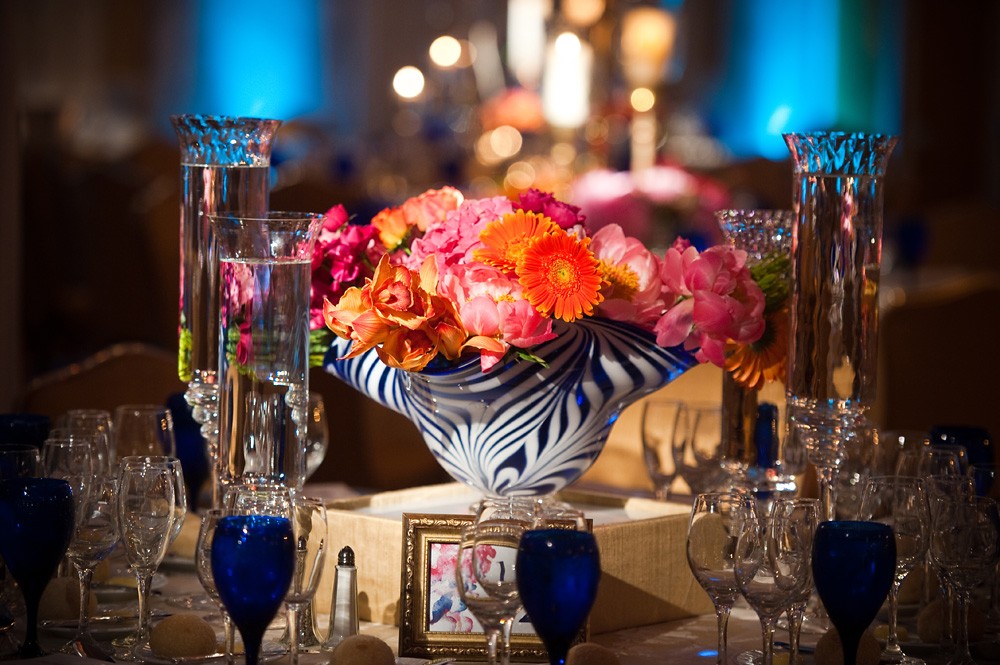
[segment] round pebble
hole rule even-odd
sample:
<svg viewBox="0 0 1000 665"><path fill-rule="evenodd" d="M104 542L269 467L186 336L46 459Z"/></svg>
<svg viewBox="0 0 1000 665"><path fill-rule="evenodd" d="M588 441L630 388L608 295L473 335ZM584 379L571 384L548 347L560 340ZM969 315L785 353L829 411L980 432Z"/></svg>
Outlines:
<svg viewBox="0 0 1000 665"><path fill-rule="evenodd" d="M608 648L598 644L590 642L584 642L574 646L569 650L565 665L620 665L620 661L617 655Z"/></svg>

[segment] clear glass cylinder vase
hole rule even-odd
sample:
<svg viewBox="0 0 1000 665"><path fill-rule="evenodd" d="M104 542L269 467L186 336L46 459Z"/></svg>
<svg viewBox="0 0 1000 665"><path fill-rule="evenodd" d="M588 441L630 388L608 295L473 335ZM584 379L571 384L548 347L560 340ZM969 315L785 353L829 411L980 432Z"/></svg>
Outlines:
<svg viewBox="0 0 1000 665"><path fill-rule="evenodd" d="M889 156L896 143L896 137L878 134L820 132L784 135L794 163L793 194L796 214L792 237L792 278L789 361L786 391L790 425L807 447L810 460L818 468L826 519L832 519L834 478L847 440L863 436L869 430L868 415L875 396L879 281L883 219L883 181Z"/></svg>
<svg viewBox="0 0 1000 665"><path fill-rule="evenodd" d="M237 481L271 483L300 488L305 478L305 451L307 443L310 269L313 246L324 216L316 213L271 212L262 217L220 213L210 218L218 244L220 266L218 336L219 418L220 477L223 485Z"/></svg>

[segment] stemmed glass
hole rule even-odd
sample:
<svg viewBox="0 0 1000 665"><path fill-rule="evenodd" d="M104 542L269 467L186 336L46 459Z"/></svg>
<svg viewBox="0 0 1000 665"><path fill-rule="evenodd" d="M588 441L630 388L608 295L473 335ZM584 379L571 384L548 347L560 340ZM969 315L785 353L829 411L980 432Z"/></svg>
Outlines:
<svg viewBox="0 0 1000 665"><path fill-rule="evenodd" d="M113 449L118 457L142 455L161 455L174 456L176 452L176 443L173 428L172 416L167 406L152 404L121 405L115 409L113 427Z"/></svg>
<svg viewBox="0 0 1000 665"><path fill-rule="evenodd" d="M205 591L218 605L223 622L224 636L224 652L227 658L231 658L234 650L234 634L231 620L221 600L213 577L211 561L211 551L216 527L220 519L226 515L228 511L224 508L209 508L202 513L195 553L195 563L196 573L201 584Z"/></svg>
<svg viewBox="0 0 1000 665"><path fill-rule="evenodd" d="M89 629L89 607L93 574L96 566L113 551L118 541L118 532L116 508L116 481L109 477L96 482L87 496L76 504L76 521L73 537L66 555L77 568L80 590L80 610L76 636L63 650L68 653L83 655L96 643Z"/></svg>
<svg viewBox="0 0 1000 665"><path fill-rule="evenodd" d="M243 638L247 665L257 665L265 631L276 615L290 587L295 570L296 550L289 501L248 494L243 501L235 501L229 514L219 519L212 539L211 550L212 577L223 605Z"/></svg>
<svg viewBox="0 0 1000 665"><path fill-rule="evenodd" d="M769 515L760 515L753 509L735 547L735 576L742 594L757 613L761 624L764 665L773 664L774 631L777 619L810 585L809 569L812 541L816 523L796 519L775 502Z"/></svg>
<svg viewBox="0 0 1000 665"><path fill-rule="evenodd" d="M914 454L931 445L926 431L918 430L880 430L877 434L877 446L873 468L874 475L891 475L895 474L899 458L904 454Z"/></svg>
<svg viewBox="0 0 1000 665"><path fill-rule="evenodd" d="M680 422L685 422L682 412L685 407L684 401L675 400L649 399L643 403L641 436L644 462L653 485L655 498L664 502L670 498L671 485L677 473L677 467L674 462L673 447L674 434Z"/></svg>
<svg viewBox="0 0 1000 665"><path fill-rule="evenodd" d="M716 612L718 637L717 659L718 665L727 665L727 629L730 613L739 591L735 575L735 546L742 532L747 526L755 510L752 497L738 493L704 493L695 497L687 533L687 557L689 565L696 579L712 600Z"/></svg>
<svg viewBox="0 0 1000 665"><path fill-rule="evenodd" d="M807 555L811 564L811 551L813 538L820 519L821 505L819 499L796 497L778 497L771 506L770 514L781 520L788 531L807 541ZM794 665L798 662L800 638L806 608L814 590L811 569L811 565L807 565L803 584L797 586L792 593L786 608L790 647L789 662Z"/></svg>
<svg viewBox="0 0 1000 665"><path fill-rule="evenodd" d="M883 523L862 521L825 521L818 524L813 545L812 568L815 585L830 620L836 628L841 642L845 665L855 665L861 637L877 615L892 585L896 567L896 541L891 527Z"/></svg>
<svg viewBox="0 0 1000 665"><path fill-rule="evenodd" d="M882 663L904 663L908 665L921 665L922 660L905 655L899 644L897 630L899 590L903 580L914 567L925 562L928 548L930 521L926 492L922 478L900 476L876 476L868 479L863 492L858 516L860 520L882 522L892 527L896 542L896 568L889 596L889 631L881 658Z"/></svg>
<svg viewBox="0 0 1000 665"><path fill-rule="evenodd" d="M545 645L551 665L564 665L570 646L583 627L596 598L601 572L599 552L595 538L590 531L581 530L583 520L576 520L576 528L539 523L522 534L515 560L518 588L521 601L536 633Z"/></svg>
<svg viewBox="0 0 1000 665"><path fill-rule="evenodd" d="M70 432L78 432L91 437L93 442L96 455L95 474L102 475L113 474L113 452L111 446L111 432L112 424L111 415L108 411L101 409L71 409L61 416L58 420L60 428L64 428Z"/></svg>
<svg viewBox="0 0 1000 665"><path fill-rule="evenodd" d="M73 534L74 520L74 498L69 483L62 479L46 478L9 478L0 481L0 552L9 571L20 587L24 599L26 612L26 631L24 641L18 651L19 658L30 658L43 655L37 639L38 608L42 593L66 552Z"/></svg>
<svg viewBox="0 0 1000 665"><path fill-rule="evenodd" d="M150 611L149 597L152 578L165 555L176 518L176 476L168 465L141 457L122 457L119 469L117 507L118 524L127 560L134 571L137 579L139 610L139 624L136 634L116 644L134 654L148 642Z"/></svg>
<svg viewBox="0 0 1000 665"><path fill-rule="evenodd" d="M1000 546L1000 535L998 531L996 503L990 498L956 494L936 493L932 498L932 526L930 542L931 557L940 568L955 594L957 601L959 621L954 654L948 665L969 665L975 663L969 651L968 632L968 614L972 591L989 573L996 564Z"/></svg>
<svg viewBox="0 0 1000 665"><path fill-rule="evenodd" d="M728 476L722 464L722 422L721 405L713 403L695 403L688 403L678 419L677 426L674 430L674 459L677 472L688 485L692 494L696 494L722 490L724 484L728 483Z"/></svg>
<svg viewBox="0 0 1000 665"><path fill-rule="evenodd" d="M94 468L95 455L92 438L79 434L70 434L57 438L50 438L45 441L41 450L42 471L46 477L63 479L70 483L75 497L84 497L91 486L95 477Z"/></svg>
<svg viewBox="0 0 1000 665"><path fill-rule="evenodd" d="M294 494L291 505L293 517L292 523L295 542L295 567L291 585L285 598L287 610L287 622L290 647L290 663L294 665L298 663L302 637L298 633L298 615L301 610L315 595L325 560L327 544L327 523L325 506L320 499Z"/></svg>
<svg viewBox="0 0 1000 665"><path fill-rule="evenodd" d="M517 583L517 553L521 536L530 526L530 522L507 515L487 515L485 519L478 519L473 523L462 528L455 568L456 585L461 600L477 619L486 636L487 660L490 665L509 663L509 650L511 630L515 616L521 606Z"/></svg>
<svg viewBox="0 0 1000 665"><path fill-rule="evenodd" d="M976 463L969 466L968 475L972 480L977 495L991 498L996 501L1000 500L1000 465L993 463ZM992 586L989 591L990 597L988 621L991 625L1000 628L1000 562L998 562L993 578Z"/></svg>

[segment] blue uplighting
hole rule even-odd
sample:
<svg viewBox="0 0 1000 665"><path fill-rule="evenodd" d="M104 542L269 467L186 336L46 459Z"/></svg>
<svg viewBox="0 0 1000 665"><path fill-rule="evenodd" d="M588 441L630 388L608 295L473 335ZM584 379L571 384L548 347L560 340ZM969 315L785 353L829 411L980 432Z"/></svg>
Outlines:
<svg viewBox="0 0 1000 665"><path fill-rule="evenodd" d="M322 20L319 0L201 0L198 4L198 33L196 39L196 81L192 108L205 113L291 119L319 110L322 104Z"/></svg>
<svg viewBox="0 0 1000 665"><path fill-rule="evenodd" d="M697 652L698 657L703 657L715 659L718 657L718 652L714 649L708 649Z"/></svg>
<svg viewBox="0 0 1000 665"><path fill-rule="evenodd" d="M816 0L808 3L789 0L731 0L729 30L718 37L725 41L727 55L720 84L713 97L708 114L711 132L723 142L736 157L757 156L785 159L788 151L780 135L785 132L836 129L897 133L900 125L901 6L897 0L869 4L843 0Z"/></svg>

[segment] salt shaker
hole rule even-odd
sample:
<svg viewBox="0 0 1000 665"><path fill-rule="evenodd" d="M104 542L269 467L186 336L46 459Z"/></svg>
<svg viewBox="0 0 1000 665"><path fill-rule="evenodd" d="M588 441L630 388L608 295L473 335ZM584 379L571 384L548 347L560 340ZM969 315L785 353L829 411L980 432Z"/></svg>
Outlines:
<svg viewBox="0 0 1000 665"><path fill-rule="evenodd" d="M354 552L348 545L339 551L334 581L328 636L322 647L325 652L333 649L345 638L358 633L359 629L359 623L357 611L357 572Z"/></svg>

